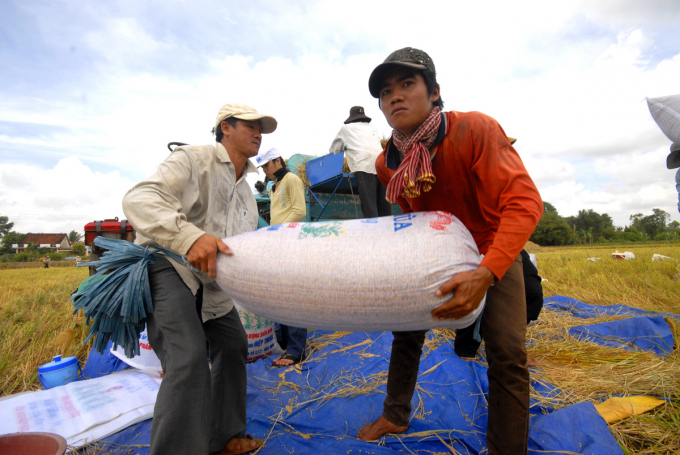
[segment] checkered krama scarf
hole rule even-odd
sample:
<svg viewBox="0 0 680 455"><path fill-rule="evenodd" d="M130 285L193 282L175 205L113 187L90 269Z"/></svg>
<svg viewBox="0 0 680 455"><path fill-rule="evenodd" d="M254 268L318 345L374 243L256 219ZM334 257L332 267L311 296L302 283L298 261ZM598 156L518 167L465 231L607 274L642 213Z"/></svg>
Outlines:
<svg viewBox="0 0 680 455"><path fill-rule="evenodd" d="M429 149L436 138L441 122L440 107L435 107L426 119L411 136L407 137L393 129L392 139L396 147L405 157L388 184L385 198L391 203L395 203L398 197L415 198L420 196L422 192L429 192L436 179L433 173Z"/></svg>

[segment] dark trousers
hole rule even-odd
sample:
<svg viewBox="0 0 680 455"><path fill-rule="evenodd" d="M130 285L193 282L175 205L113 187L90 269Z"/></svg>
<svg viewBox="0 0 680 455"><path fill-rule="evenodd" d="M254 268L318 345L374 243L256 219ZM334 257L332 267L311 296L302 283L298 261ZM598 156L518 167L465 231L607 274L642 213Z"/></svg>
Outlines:
<svg viewBox="0 0 680 455"><path fill-rule="evenodd" d="M524 285L527 319L527 324L531 321L537 320L542 309L543 305L543 292L541 283L541 279L536 269L531 262L529 255L523 250L521 254L523 266ZM456 336L454 342L454 350L459 357L475 357L480 346L481 342L474 339L474 331L475 323L470 326L462 329L455 330ZM480 326L480 335L483 339L483 330Z"/></svg>
<svg viewBox="0 0 680 455"><path fill-rule="evenodd" d="M534 320L537 320L543 307L543 291L540 277L536 276L525 276L525 294L527 305L527 323Z"/></svg>
<svg viewBox="0 0 680 455"><path fill-rule="evenodd" d="M200 290L195 297L167 259L160 257L149 270L149 278L154 311L147 319L147 328L150 344L160 360L165 374L158 393L153 417L150 442L150 455L193 454L205 455L212 451L220 451L233 436L241 437L245 434L246 422L246 374L247 338L236 309L219 318L202 322L200 314L202 299ZM210 355L210 368L206 352L206 347Z"/></svg>
<svg viewBox="0 0 680 455"><path fill-rule="evenodd" d="M285 349L287 353L294 357L302 358L306 346L307 336L307 328L297 328L280 324L283 344L281 347Z"/></svg>
<svg viewBox="0 0 680 455"><path fill-rule="evenodd" d="M476 355L478 350L481 345L481 342L474 339L474 331L475 325L474 322L471 326L461 329L455 330L454 350L457 355L462 358L474 358ZM483 336L482 328L480 326L480 336Z"/></svg>
<svg viewBox="0 0 680 455"><path fill-rule="evenodd" d="M357 171L352 173L357 181L361 206L364 218L373 218L381 216L388 216L392 214L390 203L385 199L386 193L386 189L379 180L376 174L370 174L365 172Z"/></svg>
<svg viewBox="0 0 680 455"><path fill-rule="evenodd" d="M489 454L506 454L519 455L527 453L529 410L529 378L525 345L526 323L526 308L521 258L518 256L503 278L488 290L481 326L485 336L489 385L487 443ZM387 384L387 397L384 403L383 417L396 425L408 426L411 409L411 403L417 380L421 353L426 331L393 332L394 337Z"/></svg>

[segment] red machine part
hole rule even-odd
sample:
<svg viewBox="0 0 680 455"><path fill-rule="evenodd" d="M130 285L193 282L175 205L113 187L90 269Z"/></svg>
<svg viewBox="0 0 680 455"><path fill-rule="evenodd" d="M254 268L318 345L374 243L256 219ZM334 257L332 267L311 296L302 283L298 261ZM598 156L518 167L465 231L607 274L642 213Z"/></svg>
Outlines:
<svg viewBox="0 0 680 455"><path fill-rule="evenodd" d="M125 219L121 221L117 218L91 222L85 225L85 244L89 246L94 246L94 239L98 236L103 236L107 238L121 239L134 242L135 236L135 231L132 225Z"/></svg>
<svg viewBox="0 0 680 455"><path fill-rule="evenodd" d="M108 219L91 222L85 225L85 244L91 248L90 258L90 262L97 261L106 250L98 247L94 243L94 239L99 236L114 239L119 239L126 240L130 242L134 242L136 235L134 228L126 219L119 221L118 216L113 219ZM90 276L97 272L95 267L90 267Z"/></svg>

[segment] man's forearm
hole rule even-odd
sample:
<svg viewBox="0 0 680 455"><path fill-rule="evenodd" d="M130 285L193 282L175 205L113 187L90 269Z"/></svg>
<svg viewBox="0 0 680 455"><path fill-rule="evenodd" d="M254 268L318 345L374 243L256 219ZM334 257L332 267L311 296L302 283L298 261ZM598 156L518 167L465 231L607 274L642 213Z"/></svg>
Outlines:
<svg viewBox="0 0 680 455"><path fill-rule="evenodd" d="M148 191L137 188L125 196L123 200L123 210L126 217L139 233L161 246L185 255L195 241L206 233L188 221L183 213L176 211L156 197L150 197Z"/></svg>

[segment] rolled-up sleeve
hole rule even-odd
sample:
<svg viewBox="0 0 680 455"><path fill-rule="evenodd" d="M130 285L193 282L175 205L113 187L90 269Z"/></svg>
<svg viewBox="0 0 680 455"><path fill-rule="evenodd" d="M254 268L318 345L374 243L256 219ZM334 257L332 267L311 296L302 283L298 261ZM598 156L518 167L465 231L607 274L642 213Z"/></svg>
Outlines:
<svg viewBox="0 0 680 455"><path fill-rule="evenodd" d="M480 207L488 220L499 215L500 221L494 239L481 263L489 268L499 281L523 248L540 220L543 212L543 205L541 197L534 183L527 172L518 154L512 146L498 123L490 117L480 116L479 126L473 129L471 133L475 148L472 170L477 180L476 192Z"/></svg>
<svg viewBox="0 0 680 455"><path fill-rule="evenodd" d="M199 197L199 190L197 180L194 175L194 167L190 156L182 150L177 149L169 156L167 160L159 165L156 172L151 176L130 189L123 199L123 210L127 218L138 232L162 247L167 248L182 254L186 254L195 241L206 233L188 221L182 208L193 207Z"/></svg>
<svg viewBox="0 0 680 455"><path fill-rule="evenodd" d="M338 133L336 137L333 141L329 150L330 154L336 154L341 153L345 151L345 144L343 139L344 133L344 129L341 129Z"/></svg>

